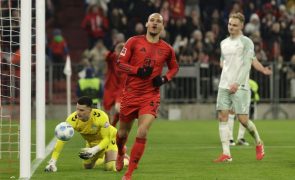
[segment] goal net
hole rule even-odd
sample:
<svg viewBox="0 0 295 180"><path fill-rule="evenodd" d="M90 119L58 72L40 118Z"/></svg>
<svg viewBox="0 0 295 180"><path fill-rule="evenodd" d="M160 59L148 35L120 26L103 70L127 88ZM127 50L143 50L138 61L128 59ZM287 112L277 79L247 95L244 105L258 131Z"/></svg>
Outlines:
<svg viewBox="0 0 295 180"><path fill-rule="evenodd" d="M21 135L21 98L21 55L23 55L21 49L21 9L21 0L0 0L0 64L1 65L0 72L0 146L0 179L18 178L20 174L21 165L20 167L21 151L22 151L21 144L22 140ZM32 71L30 83L32 88L31 89L32 95L30 98L34 99L35 93L35 75L34 71L36 55L35 44L36 35L35 34L36 30L35 25L36 25L35 10L35 3L32 3L31 11L32 15L31 20L32 24L31 29L31 45L27 46L28 50L32 49L31 57L30 59L32 63L31 67ZM33 137L31 143L28 148L31 152L33 160L35 157L35 140ZM31 102L25 105L31 108ZM31 139L31 132L28 137ZM26 3L30 0L22 1ZM34 129L33 127L28 129Z"/></svg>

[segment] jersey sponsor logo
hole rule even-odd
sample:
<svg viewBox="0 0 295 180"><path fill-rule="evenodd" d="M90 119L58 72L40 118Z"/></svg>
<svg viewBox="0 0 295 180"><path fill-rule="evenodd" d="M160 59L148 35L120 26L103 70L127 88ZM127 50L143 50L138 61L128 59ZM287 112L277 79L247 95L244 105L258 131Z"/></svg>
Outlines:
<svg viewBox="0 0 295 180"><path fill-rule="evenodd" d="M125 56L127 51L127 48L123 47L123 48L120 53L121 56Z"/></svg>

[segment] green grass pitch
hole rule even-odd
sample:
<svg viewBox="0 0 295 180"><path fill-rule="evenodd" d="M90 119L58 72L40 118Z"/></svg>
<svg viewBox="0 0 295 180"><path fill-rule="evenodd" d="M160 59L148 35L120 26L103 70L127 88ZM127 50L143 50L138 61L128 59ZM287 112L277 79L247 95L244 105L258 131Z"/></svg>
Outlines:
<svg viewBox="0 0 295 180"><path fill-rule="evenodd" d="M213 120L209 121L175 121L157 120L153 125L149 134L147 147L138 169L134 171L133 179L144 180L172 180L170 179L205 180L245 180L273 180L294 179L295 175L295 142L294 133L295 121L287 120L265 120L255 121L261 136L265 143L265 147L266 157L261 161L255 160L255 147L250 136L247 134L246 139L252 144L248 147L242 147L238 146L230 148L233 158L233 162L229 163L221 163L217 164L212 162L221 152L221 148L218 131L218 122ZM38 180L62 179L63 180L68 179L72 180L79 179L101 179L112 180L121 179L125 169L121 172L116 173L104 171L102 167L97 167L91 170L84 170L81 161L78 156L79 149L84 147L84 143L77 132L73 139L65 145L57 164L58 170L56 173L45 173L44 169L50 157L48 157L38 168L31 179ZM53 129L57 121L46 121L49 125L47 131L47 142L53 135ZM128 141L129 151L134 139L134 135L137 123L135 122L133 129ZM234 137L236 137L238 128L238 124L236 122Z"/></svg>

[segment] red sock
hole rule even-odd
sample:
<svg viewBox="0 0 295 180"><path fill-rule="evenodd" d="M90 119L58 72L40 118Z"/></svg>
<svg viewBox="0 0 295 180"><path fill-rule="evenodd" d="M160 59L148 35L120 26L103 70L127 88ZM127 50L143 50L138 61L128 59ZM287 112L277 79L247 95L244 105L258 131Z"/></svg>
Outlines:
<svg viewBox="0 0 295 180"><path fill-rule="evenodd" d="M127 173L125 174L130 174L130 176L133 172L135 168L136 170L139 161L141 158L144 152L146 141L146 139L142 138L136 138L136 140L132 148L130 156L130 160Z"/></svg>
<svg viewBox="0 0 295 180"><path fill-rule="evenodd" d="M118 149L118 154L122 156L123 155L126 153L124 152L123 149L126 143L127 139L127 137L120 138L117 133L116 137L116 141Z"/></svg>
<svg viewBox="0 0 295 180"><path fill-rule="evenodd" d="M116 125L119 120L119 113L115 113L113 117L113 120L111 124L112 126L116 127Z"/></svg>

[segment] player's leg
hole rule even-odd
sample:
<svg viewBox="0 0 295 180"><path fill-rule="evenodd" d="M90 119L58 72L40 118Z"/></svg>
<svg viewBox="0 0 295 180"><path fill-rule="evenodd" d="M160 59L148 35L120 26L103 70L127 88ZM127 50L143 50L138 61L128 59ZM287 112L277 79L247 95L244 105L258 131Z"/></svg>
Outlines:
<svg viewBox="0 0 295 180"><path fill-rule="evenodd" d="M103 158L103 157L105 153L105 151L102 151L98 153L91 158L86 160L83 160L83 164L85 169L93 169L95 167L96 163L97 160Z"/></svg>
<svg viewBox="0 0 295 180"><path fill-rule="evenodd" d="M229 144L229 131L228 118L229 110L231 109L231 105L230 94L228 90L219 88L218 93L217 99L217 103L216 107L218 111L219 127L219 133L222 146L223 152L218 158L213 161L215 162L219 162L232 161Z"/></svg>
<svg viewBox="0 0 295 180"><path fill-rule="evenodd" d="M106 151L105 156L105 162L104 169L107 171L116 171L116 162L117 154L117 150L110 150L110 149ZM118 148L114 148L112 149L116 149Z"/></svg>
<svg viewBox="0 0 295 180"><path fill-rule="evenodd" d="M235 117L235 113L232 109L231 111L230 109L228 117L229 133L229 140L230 146L235 146L235 143L233 137L234 123Z"/></svg>
<svg viewBox="0 0 295 180"><path fill-rule="evenodd" d="M110 138L110 142L105 152L105 156L104 169L107 171L116 171L116 161L118 150L118 148L116 142L116 137L117 131L116 129L112 127Z"/></svg>
<svg viewBox="0 0 295 180"><path fill-rule="evenodd" d="M116 127L116 125L119 120L120 105L120 102L116 102L115 105L114 109L115 107L115 114L114 112L112 123L111 121L112 126Z"/></svg>
<svg viewBox="0 0 295 180"><path fill-rule="evenodd" d="M142 114L144 115L140 115L138 121L138 128L136 136L136 139L131 150L130 156L130 160L128 168L128 170L125 174L126 177L131 177L133 172L137 167L140 160L144 152L146 143L146 138L149 130L152 124L155 119L155 116L151 114Z"/></svg>
<svg viewBox="0 0 295 180"><path fill-rule="evenodd" d="M105 156L101 157L103 158L98 158L95 163L95 167L99 166L105 163Z"/></svg>
<svg viewBox="0 0 295 180"><path fill-rule="evenodd" d="M237 115L237 117L242 125L247 129L251 136L255 139L256 147L256 156L257 160L261 160L263 158L264 154L264 150L263 143L260 137L257 129L254 123L250 120L249 121L248 115L249 111L250 99L249 97L250 95L249 91L245 90L238 90L235 94L234 101L235 111Z"/></svg>
<svg viewBox="0 0 295 180"><path fill-rule="evenodd" d="M102 105L105 112L109 115L110 115L111 110L113 106L115 103L115 99L113 97L113 93L110 92L110 90L104 89L104 93Z"/></svg>
<svg viewBox="0 0 295 180"><path fill-rule="evenodd" d="M249 146L249 143L245 140L244 136L245 136L246 129L240 122L239 124L239 128L237 140L237 145L240 145ZM250 98L251 103L250 104L250 108L249 115L250 119L249 120L253 119L254 110L253 107L253 103ZM251 98L251 96L248 97Z"/></svg>
<svg viewBox="0 0 295 180"><path fill-rule="evenodd" d="M121 114L120 115L120 124L118 132L117 131L116 141L118 149L118 151L116 163L116 167L117 171L121 171L123 169L124 163L124 158L126 151L126 146L125 146L128 136L133 124L134 119L136 118L136 114L134 113L129 114L131 115L125 116Z"/></svg>
<svg viewBox="0 0 295 180"><path fill-rule="evenodd" d="M249 146L249 143L245 140L244 136L246 131L246 128L240 123L239 122L239 127L237 139L237 143L235 144L240 145Z"/></svg>

